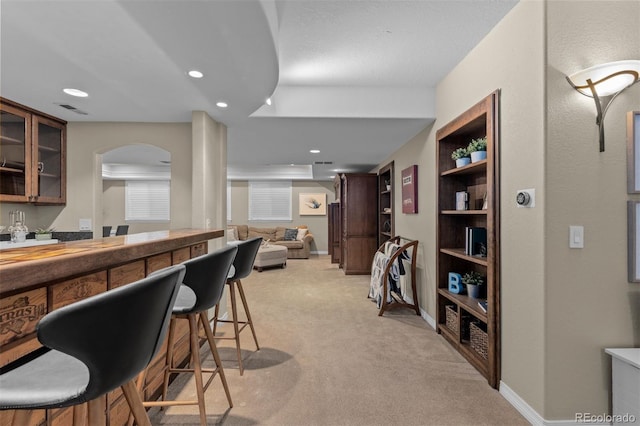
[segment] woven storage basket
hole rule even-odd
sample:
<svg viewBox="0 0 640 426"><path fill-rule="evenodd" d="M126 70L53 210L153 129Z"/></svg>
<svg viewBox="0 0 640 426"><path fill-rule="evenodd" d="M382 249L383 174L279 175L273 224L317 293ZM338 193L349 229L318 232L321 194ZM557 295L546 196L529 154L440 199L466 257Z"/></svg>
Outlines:
<svg viewBox="0 0 640 426"><path fill-rule="evenodd" d="M458 316L455 305L445 305L445 320L446 320L445 324L448 329L453 332L457 334L458 332Z"/></svg>
<svg viewBox="0 0 640 426"><path fill-rule="evenodd" d="M488 359L488 334L484 331L475 323L471 321L470 326L470 338L471 348L476 352L484 359Z"/></svg>

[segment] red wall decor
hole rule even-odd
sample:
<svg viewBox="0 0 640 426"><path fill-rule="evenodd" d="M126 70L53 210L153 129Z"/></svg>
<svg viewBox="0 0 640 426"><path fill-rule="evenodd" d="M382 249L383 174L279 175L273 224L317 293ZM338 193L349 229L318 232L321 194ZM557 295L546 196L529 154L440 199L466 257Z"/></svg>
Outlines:
<svg viewBox="0 0 640 426"><path fill-rule="evenodd" d="M408 214L414 214L418 213L418 183L417 181L418 165L413 165L401 171L402 199L402 212Z"/></svg>

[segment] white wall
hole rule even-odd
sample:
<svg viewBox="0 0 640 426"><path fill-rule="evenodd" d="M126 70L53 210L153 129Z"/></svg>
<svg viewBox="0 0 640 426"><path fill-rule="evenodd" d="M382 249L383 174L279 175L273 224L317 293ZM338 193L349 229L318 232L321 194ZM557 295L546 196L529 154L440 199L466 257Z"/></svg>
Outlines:
<svg viewBox="0 0 640 426"><path fill-rule="evenodd" d="M304 193L327 193L327 203L335 201L335 196L332 182L300 181L293 181L292 186L292 222L248 222L248 181L232 181L231 186L231 210L232 220L229 224L246 224L257 227L266 227L307 225L310 231L314 236L314 241L311 247L311 251L326 254L328 250L328 216L314 216L306 215L300 216L299 211L299 194Z"/></svg>
<svg viewBox="0 0 640 426"><path fill-rule="evenodd" d="M640 58L640 2L614 1L521 1L478 46L439 83L437 94L437 121L381 164L394 160L396 172L414 163L419 165L420 215L396 215L396 228L400 234L413 235L423 241L423 271L419 276L420 302L435 317L435 131L495 89L501 89L501 221L501 273L502 381L534 412L536 421L575 420L576 413L606 413L610 411L610 361L603 349L610 346L640 347L640 285L626 282L626 199L640 199L626 194L625 114L631 110L640 110L640 83L628 90L611 105L606 121L607 151L599 153L594 101L575 92L565 80L565 75L601 62ZM536 208L519 210L514 203L516 189L536 188ZM577 250L568 248L568 226L585 225L585 249Z"/></svg>

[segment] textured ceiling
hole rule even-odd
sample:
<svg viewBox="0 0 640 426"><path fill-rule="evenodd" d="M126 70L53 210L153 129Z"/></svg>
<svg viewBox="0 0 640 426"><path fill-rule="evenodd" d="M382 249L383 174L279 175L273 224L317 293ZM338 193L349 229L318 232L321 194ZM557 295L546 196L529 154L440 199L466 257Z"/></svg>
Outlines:
<svg viewBox="0 0 640 426"><path fill-rule="evenodd" d="M202 110L228 126L228 162L235 168L312 163L315 179L327 179L336 171L370 170L434 120L435 86L472 49L514 5L517 0L400 1L344 0L298 0L294 1L222 0L199 1L101 0L2 0L0 19L0 95L70 121L189 122L192 110ZM71 98L61 92L66 86L88 91L89 98ZM197 81L185 75L190 68L204 71L205 77ZM83 116L59 107L68 103L88 114ZM220 99L229 103L227 110L215 105ZM269 95L273 100L271 107L263 104ZM321 154L309 154L311 148L320 149ZM334 164L314 165L318 161Z"/></svg>

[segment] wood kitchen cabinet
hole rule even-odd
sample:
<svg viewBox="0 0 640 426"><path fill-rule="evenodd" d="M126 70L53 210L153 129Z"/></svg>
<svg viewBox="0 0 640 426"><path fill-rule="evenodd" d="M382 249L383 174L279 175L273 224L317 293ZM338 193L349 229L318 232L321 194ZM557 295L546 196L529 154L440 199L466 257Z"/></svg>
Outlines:
<svg viewBox="0 0 640 426"><path fill-rule="evenodd" d="M66 122L6 99L0 97L0 201L9 202L57 205L66 204Z"/></svg>

